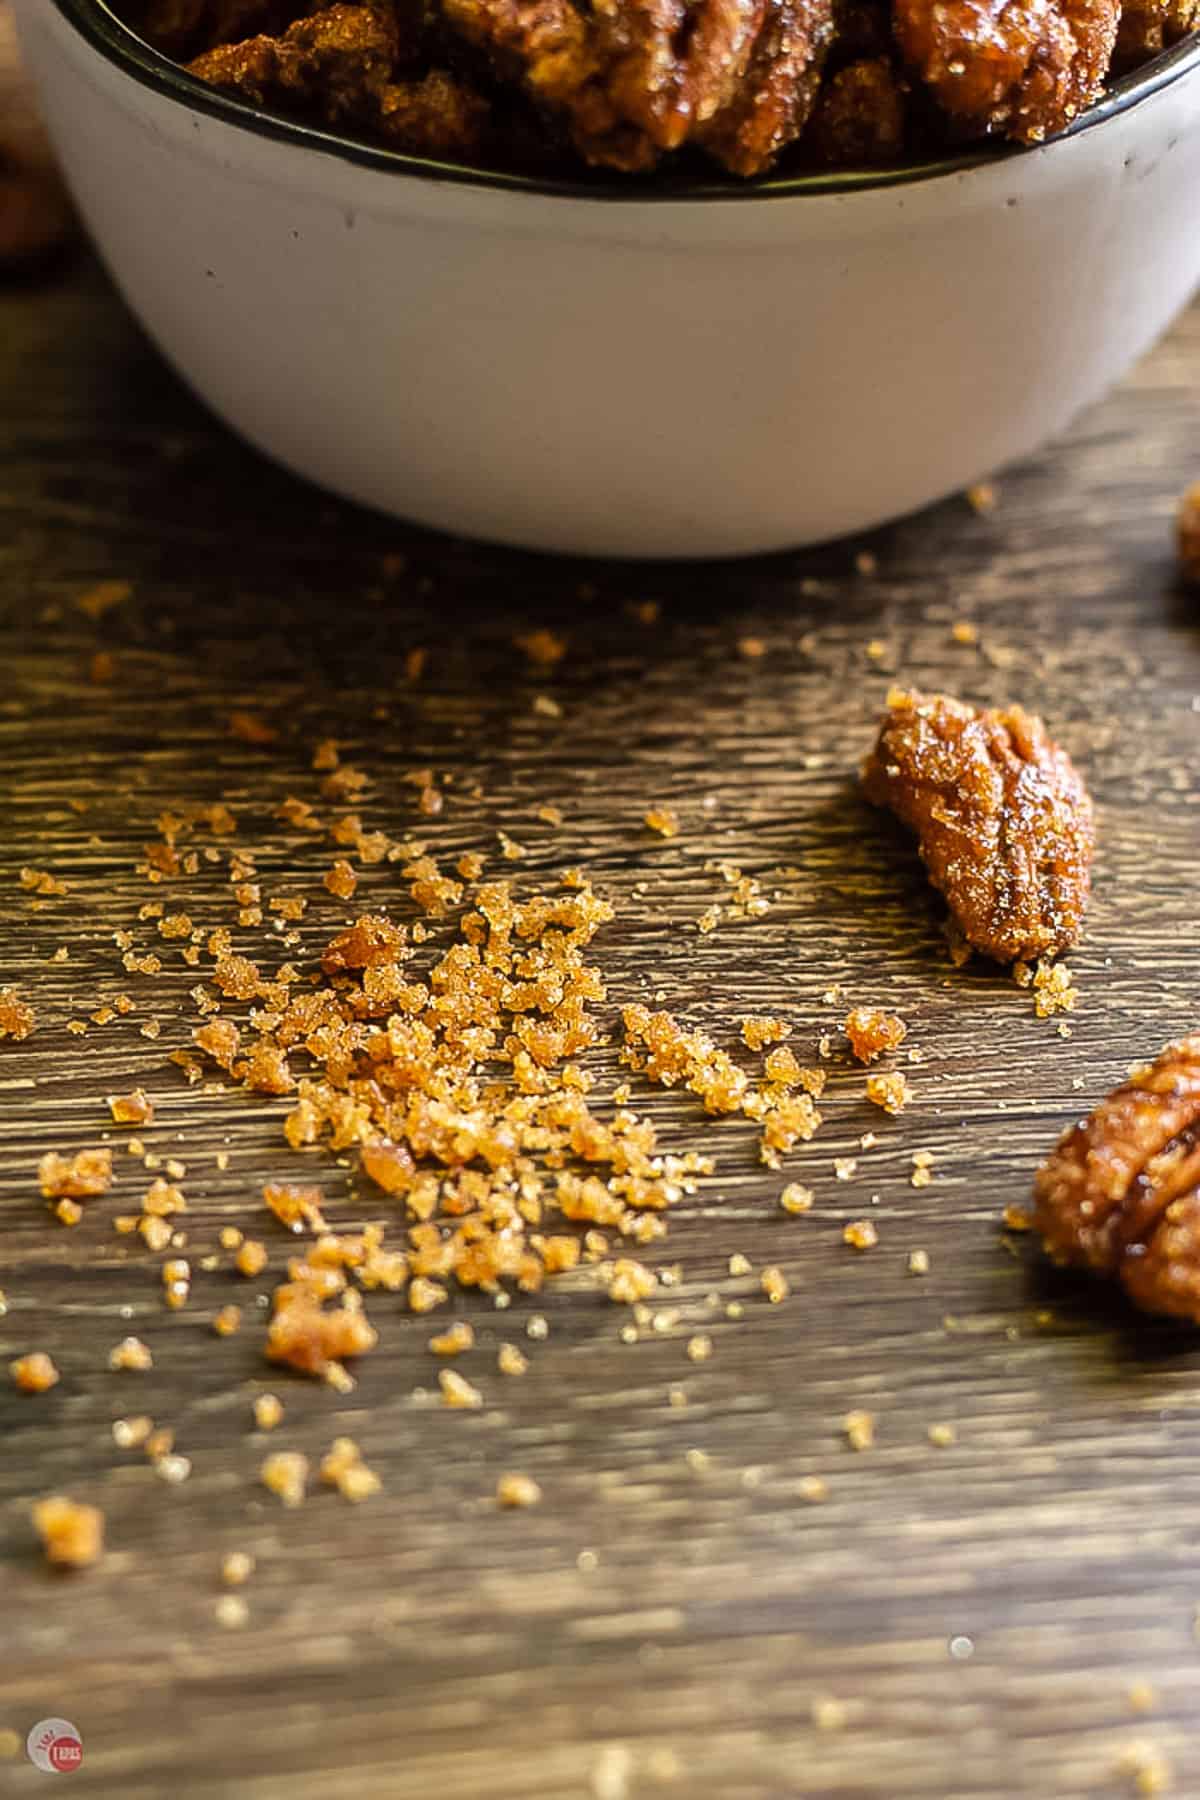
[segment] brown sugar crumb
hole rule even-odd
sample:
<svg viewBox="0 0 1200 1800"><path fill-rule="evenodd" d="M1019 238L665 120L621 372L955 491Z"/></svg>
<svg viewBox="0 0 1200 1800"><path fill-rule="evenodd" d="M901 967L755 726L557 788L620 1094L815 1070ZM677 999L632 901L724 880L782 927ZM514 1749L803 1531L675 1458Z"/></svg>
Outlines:
<svg viewBox="0 0 1200 1800"><path fill-rule="evenodd" d="M860 1452L872 1448L875 1441L875 1416L869 1412L862 1410L853 1410L844 1417L842 1429L852 1450Z"/></svg>
<svg viewBox="0 0 1200 1800"><path fill-rule="evenodd" d="M266 1457L260 1467L260 1479L263 1485L280 1498L287 1508L296 1508L304 1503L310 1466L308 1457L298 1452L280 1451Z"/></svg>
<svg viewBox="0 0 1200 1800"><path fill-rule="evenodd" d="M1190 583L1200 583L1200 482L1196 482L1186 493L1180 503L1177 516L1177 543L1180 566L1185 577Z"/></svg>
<svg viewBox="0 0 1200 1800"><path fill-rule="evenodd" d="M113 1122L119 1124L142 1125L152 1122L154 1115L154 1105L142 1089L136 1088L127 1094L108 1097L108 1103Z"/></svg>
<svg viewBox="0 0 1200 1800"><path fill-rule="evenodd" d="M876 1246L878 1242L878 1234L873 1222L868 1219L863 1219L850 1222L843 1229L843 1241L849 1246L858 1251L865 1251Z"/></svg>
<svg viewBox="0 0 1200 1800"><path fill-rule="evenodd" d="M449 1326L446 1331L430 1339L428 1348L436 1355L446 1357L456 1356L472 1348L475 1342L475 1334L471 1324L459 1321Z"/></svg>
<svg viewBox="0 0 1200 1800"><path fill-rule="evenodd" d="M81 1222L83 1215L83 1209L76 1201L64 1197L53 1204L52 1211L61 1224L68 1227L75 1227Z"/></svg>
<svg viewBox="0 0 1200 1800"><path fill-rule="evenodd" d="M782 1210L790 1215L796 1216L806 1213L812 1209L814 1198L812 1191L800 1183L794 1182L787 1184L780 1194L779 1203Z"/></svg>
<svg viewBox="0 0 1200 1800"><path fill-rule="evenodd" d="M416 1178L416 1169L412 1155L404 1145L384 1140L374 1140L361 1145L361 1160L364 1171L382 1190L393 1195L405 1194L411 1189Z"/></svg>
<svg viewBox="0 0 1200 1800"><path fill-rule="evenodd" d="M30 867L21 867L18 878L20 885L24 890L42 898L63 897L70 893L69 884L46 871Z"/></svg>
<svg viewBox="0 0 1200 1800"><path fill-rule="evenodd" d="M263 1431L275 1430L284 1418L284 1406L275 1394L266 1393L255 1397L253 1412L256 1429Z"/></svg>
<svg viewBox="0 0 1200 1800"><path fill-rule="evenodd" d="M1072 974L1066 963L1043 960L1038 962L1031 981L1022 979L1016 971L1024 969L1027 973L1028 965L1017 964L1014 970L1019 985L1032 986L1034 993L1034 1010L1036 1018L1043 1019L1074 1010L1079 992L1074 988Z"/></svg>
<svg viewBox="0 0 1200 1800"><path fill-rule="evenodd" d="M170 940L181 940L189 937L193 929L192 920L185 912L160 917L156 929L162 938Z"/></svg>
<svg viewBox="0 0 1200 1800"><path fill-rule="evenodd" d="M869 1063L882 1054L891 1052L898 1048L907 1035L907 1026L900 1017L877 1008L856 1007L846 1017L843 1028L849 1040L852 1053L859 1062Z"/></svg>
<svg viewBox="0 0 1200 1800"><path fill-rule="evenodd" d="M686 1353L689 1359L696 1363L704 1362L711 1357L713 1350L713 1339L707 1334L694 1334L688 1341L686 1347Z"/></svg>
<svg viewBox="0 0 1200 1800"><path fill-rule="evenodd" d="M231 1020L216 1018L193 1031L193 1042L220 1067L231 1073L240 1048L241 1036L239 1028Z"/></svg>
<svg viewBox="0 0 1200 1800"><path fill-rule="evenodd" d="M742 1019L740 1026L742 1041L753 1051L761 1050L767 1046L780 1043L791 1035L793 1027L781 1019L773 1017L751 1016ZM769 1079L777 1080L781 1077L767 1070Z"/></svg>
<svg viewBox="0 0 1200 1800"><path fill-rule="evenodd" d="M811 1504L819 1504L828 1499L829 1491L828 1484L823 1478L816 1476L801 1477L796 1487L800 1498Z"/></svg>
<svg viewBox="0 0 1200 1800"><path fill-rule="evenodd" d="M36 1015L33 1007L19 999L16 989L9 987L0 989L0 1040L10 1038L15 1041L22 1041L31 1036L36 1028Z"/></svg>
<svg viewBox="0 0 1200 1800"><path fill-rule="evenodd" d="M927 1434L930 1444L937 1448L950 1448L957 1442L957 1434L954 1426L948 1423L935 1423L930 1426Z"/></svg>
<svg viewBox="0 0 1200 1800"><path fill-rule="evenodd" d="M153 1429L153 1420L144 1414L115 1420L112 1425L112 1438L117 1447L121 1449L132 1449L144 1446Z"/></svg>
<svg viewBox="0 0 1200 1800"><path fill-rule="evenodd" d="M864 789L871 802L889 808L917 834L919 850L933 885L942 892L963 935L978 950L1002 964L1056 955L1078 939L1087 902L1095 837L1092 803L1070 759L1049 737L1041 721L1018 707L981 711L943 695L926 696L896 690L891 693L875 747L862 768Z"/></svg>
<svg viewBox="0 0 1200 1800"><path fill-rule="evenodd" d="M790 1294L790 1286L782 1271L778 1267L772 1266L763 1270L760 1279L760 1285L769 1303L778 1305Z"/></svg>
<svg viewBox="0 0 1200 1800"><path fill-rule="evenodd" d="M923 1276L929 1273L930 1261L928 1253L922 1249L916 1249L909 1253L907 1261L907 1269L910 1274L916 1276Z"/></svg>
<svg viewBox="0 0 1200 1800"><path fill-rule="evenodd" d="M321 1193L317 1187L285 1183L267 1183L263 1189L263 1199L267 1207L286 1228L295 1233L300 1233L305 1230L325 1232L328 1228L320 1207Z"/></svg>
<svg viewBox="0 0 1200 1800"><path fill-rule="evenodd" d="M434 1310L440 1305L445 1303L449 1297L448 1290L441 1284L422 1276L417 1276L410 1282L408 1290L408 1302L410 1310L415 1313L423 1314Z"/></svg>
<svg viewBox="0 0 1200 1800"><path fill-rule="evenodd" d="M364 970L380 964L398 961L407 954L407 939L405 931L381 916L368 914L361 916L347 929L333 938L326 947L321 960L325 975Z"/></svg>
<svg viewBox="0 0 1200 1800"><path fill-rule="evenodd" d="M930 1185L933 1179L932 1169L934 1157L932 1152L921 1150L912 1153L912 1173L910 1177L910 1185L919 1189Z"/></svg>
<svg viewBox="0 0 1200 1800"><path fill-rule="evenodd" d="M115 1371L145 1372L153 1368L153 1358L150 1349L140 1340L132 1336L126 1338L109 1353L109 1367Z"/></svg>
<svg viewBox="0 0 1200 1800"><path fill-rule="evenodd" d="M273 1315L268 1329L266 1353L269 1360L290 1365L304 1373L325 1377L333 1366L371 1351L378 1343L378 1335L367 1319L358 1291L346 1292L336 1307L323 1304L331 1289L316 1278L321 1272L293 1264L291 1281L275 1290Z"/></svg>
<svg viewBox="0 0 1200 1800"><path fill-rule="evenodd" d="M230 1304L220 1308L213 1319L213 1330L217 1336L228 1337L236 1334L240 1328L242 1319L241 1309L235 1305Z"/></svg>
<svg viewBox="0 0 1200 1800"><path fill-rule="evenodd" d="M468 1381L454 1371L444 1369L439 1372L439 1386L441 1390L443 1402L446 1406L454 1408L480 1408L483 1404L483 1397L479 1390Z"/></svg>
<svg viewBox="0 0 1200 1800"><path fill-rule="evenodd" d="M181 1309L189 1298L191 1275L190 1266L185 1258L168 1259L162 1266L161 1275L166 1303L173 1310Z"/></svg>
<svg viewBox="0 0 1200 1800"><path fill-rule="evenodd" d="M351 1438L341 1437L336 1439L320 1464L320 1477L323 1483L336 1487L344 1499L357 1503L380 1491L382 1486L378 1476L363 1462L359 1445Z"/></svg>
<svg viewBox="0 0 1200 1800"><path fill-rule="evenodd" d="M1033 1228L1034 1222L1033 1216L1024 1208L1014 1204L1009 1204L1004 1210L1002 1217L1003 1224L1006 1229L1016 1232L1028 1232Z"/></svg>
<svg viewBox="0 0 1200 1800"><path fill-rule="evenodd" d="M74 1501L64 1496L52 1496L37 1502L32 1509L32 1523L42 1543L46 1560L55 1567L84 1568L95 1564L103 1553L104 1515L98 1508Z"/></svg>
<svg viewBox="0 0 1200 1800"><path fill-rule="evenodd" d="M255 1558L247 1552L234 1551L227 1554L222 1560L220 1574L221 1581L228 1587L236 1587L244 1585L251 1578L256 1565Z"/></svg>
<svg viewBox="0 0 1200 1800"><path fill-rule="evenodd" d="M896 1116L903 1112L913 1097L913 1091L904 1074L898 1071L868 1075L866 1086L867 1099L891 1115Z"/></svg>
<svg viewBox="0 0 1200 1800"><path fill-rule="evenodd" d="M510 1343L502 1343L497 1354L497 1367L500 1373L506 1376L520 1376L526 1373L529 1365L527 1359L518 1346Z"/></svg>
<svg viewBox="0 0 1200 1800"><path fill-rule="evenodd" d="M51 1200L64 1198L78 1200L94 1198L106 1192L111 1185L113 1176L111 1151L107 1149L83 1150L69 1159L55 1152L48 1152L39 1161L38 1172L42 1195Z"/></svg>
<svg viewBox="0 0 1200 1800"><path fill-rule="evenodd" d="M997 491L991 483L978 483L970 486L964 491L968 503L975 512L986 515L992 512L997 504Z"/></svg>
<svg viewBox="0 0 1200 1800"><path fill-rule="evenodd" d="M1143 1743L1130 1744L1118 1760L1117 1773L1124 1778L1132 1779L1134 1791L1138 1796L1161 1796L1169 1793L1173 1785L1173 1771L1167 1758L1153 1746Z"/></svg>
<svg viewBox="0 0 1200 1800"><path fill-rule="evenodd" d="M115 1221L116 1228L123 1233L135 1227L149 1249L156 1253L165 1249L170 1242L173 1234L172 1228L164 1218L151 1214L135 1221L129 1220L127 1215Z"/></svg>
<svg viewBox="0 0 1200 1800"><path fill-rule="evenodd" d="M484 858L476 852L464 852L459 858L455 866L457 872L464 881L477 881L482 876L485 866Z"/></svg>
<svg viewBox="0 0 1200 1800"><path fill-rule="evenodd" d="M644 824L652 831L665 838L673 838L679 834L680 826L677 814L669 807L656 806L648 809L644 815Z"/></svg>
<svg viewBox="0 0 1200 1800"><path fill-rule="evenodd" d="M279 734L278 730L260 715L249 711L235 710L228 715L228 726L230 734L244 742L255 745L266 745L277 741Z"/></svg>
<svg viewBox="0 0 1200 1800"><path fill-rule="evenodd" d="M90 619L96 622L109 611L125 603L132 597L133 589L128 581L116 578L103 580L93 585L76 598L75 606Z"/></svg>
<svg viewBox="0 0 1200 1800"><path fill-rule="evenodd" d="M1127 1702L1131 1710L1138 1713L1145 1713L1156 1709L1159 1703L1159 1697L1152 1684L1144 1680L1139 1680L1132 1683L1126 1693Z"/></svg>
<svg viewBox="0 0 1200 1800"><path fill-rule="evenodd" d="M857 1158L851 1157L834 1157L833 1164L835 1179L842 1182L848 1182L852 1180L857 1172L858 1164Z"/></svg>
<svg viewBox="0 0 1200 1800"><path fill-rule="evenodd" d="M979 635L977 627L969 621L961 620L954 623L951 628L951 636L956 643L966 646L973 646L978 643Z"/></svg>
<svg viewBox="0 0 1200 1800"><path fill-rule="evenodd" d="M750 660L758 660L766 656L767 646L765 640L756 636L743 636L737 640L738 653L744 658Z"/></svg>
<svg viewBox="0 0 1200 1800"><path fill-rule="evenodd" d="M357 888L358 878L352 866L343 859L336 859L324 877L324 885L331 894L340 899L347 900L352 898Z"/></svg>
<svg viewBox="0 0 1200 1800"><path fill-rule="evenodd" d="M614 1263L607 1291L609 1299L616 1302L631 1305L648 1298L655 1290L658 1284L658 1278L652 1270L636 1260L623 1258Z"/></svg>
<svg viewBox="0 0 1200 1800"><path fill-rule="evenodd" d="M546 669L553 668L562 660L568 650L568 643L565 638L544 627L530 632L516 635L512 641L535 666Z"/></svg>
<svg viewBox="0 0 1200 1800"><path fill-rule="evenodd" d="M1200 1157L1194 1144L1200 1122L1200 1033L1168 1046L1153 1063L1142 1065L1064 1137L1036 1175L1034 1222L1052 1259L1120 1278L1135 1303L1147 1309L1200 1321Z"/></svg>
<svg viewBox="0 0 1200 1800"><path fill-rule="evenodd" d="M60 1379L59 1371L47 1353L34 1352L10 1362L9 1371L14 1384L19 1390L29 1393L42 1393L56 1385Z"/></svg>
<svg viewBox="0 0 1200 1800"><path fill-rule="evenodd" d="M261 1241L246 1239L238 1247L235 1257L235 1265L239 1273L248 1278L253 1279L260 1275L266 1267L269 1259L267 1248Z"/></svg>
<svg viewBox="0 0 1200 1800"><path fill-rule="evenodd" d="M539 1504L542 1498L542 1490L534 1479L521 1473L509 1472L500 1477L496 1490L497 1505L506 1508L525 1508Z"/></svg>

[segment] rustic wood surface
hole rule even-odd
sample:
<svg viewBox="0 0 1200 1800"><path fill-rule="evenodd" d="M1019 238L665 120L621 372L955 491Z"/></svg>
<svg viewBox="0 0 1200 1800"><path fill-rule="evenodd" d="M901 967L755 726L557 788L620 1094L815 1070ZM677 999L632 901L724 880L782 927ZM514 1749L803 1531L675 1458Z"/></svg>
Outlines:
<svg viewBox="0 0 1200 1800"><path fill-rule="evenodd" d="M727 567L582 567L443 541L323 500L231 441L154 356L97 271L84 261L53 285L0 292L0 967L38 1008L37 1035L0 1048L0 1359L47 1348L63 1379L43 1398L0 1387L0 1729L65 1715L84 1735L82 1791L117 1796L637 1797L1044 1800L1135 1794L1169 1764L1176 1795L1200 1794L1200 1351L1196 1334L1135 1316L1115 1292L1055 1273L999 1224L1060 1128L1139 1056L1197 1022L1200 632L1170 559L1171 508L1199 461L1200 311L1055 450L1004 477L990 517L957 500L862 543ZM346 1399L265 1366L257 1323L224 1343L206 1325L232 1278L198 1275L187 1310L162 1309L155 1259L111 1230L147 1179L121 1151L117 1187L72 1231L49 1220L34 1175L40 1153L111 1141L104 1096L141 1083L159 1104L146 1144L187 1162L189 1254L256 1209L262 1179L298 1171L279 1133L285 1104L187 1086L167 1054L189 1040L196 972L168 953L159 978L125 974L112 932L162 950L138 906L169 894L207 925L228 916L218 870L152 890L135 866L163 806L225 797L260 857L267 892L313 892L330 850L271 819L286 793L314 797L311 743L332 733L371 775L368 824L494 855L500 829L527 845L520 883L581 863L618 912L595 946L616 1005L650 995L729 1043L744 1012L782 1012L809 1053L851 1000L890 1002L910 1020L915 1104L896 1122L864 1104L862 1077L836 1058L822 1134L777 1176L758 1166L752 1127L709 1122L687 1101L635 1090L674 1144L714 1151L720 1166L650 1259L681 1264L678 1327L621 1344L626 1315L578 1276L498 1313L478 1294L453 1302L481 1340L460 1366L486 1393L478 1415L431 1406L430 1322L376 1297L382 1343ZM1033 1016L1029 996L984 967L953 970L912 849L856 797L854 770L893 676L986 702L1015 697L1043 712L1089 774L1102 844L1069 1037ZM319 1455L338 1431L356 1436L386 1491L355 1511L327 1492L291 1514L255 1484L266 1443ZM99 1503L108 1515L108 1558L87 1575L53 1578L32 1540L30 1500L56 1490ZM143 1410L174 1429L194 1473L175 1488L111 1442L112 1419ZM733 859L776 897L768 916L698 935L694 920L725 892L712 859ZM220 1558L237 1547L258 1556L244 1630L215 1623ZM323 1156L314 1167L340 1223L380 1215L346 1167ZM490 1500L499 1473L516 1467L542 1483L542 1507L501 1515ZM442 817L423 821L404 773L426 763L453 781ZM532 669L513 636L544 625L569 639L557 669ZM107 1350L131 1330L154 1348L152 1374L112 1376ZM66 1026L121 990L137 1001L130 1017L73 1037ZM289 1409L273 1441L250 1433L249 1400L272 1387ZM274 718L282 737L260 749L228 733L236 706ZM347 912L322 895L297 929L310 956ZM103 579L128 580L132 597L95 622L75 602ZM17 883L27 863L67 879L70 895L35 906ZM367 871L359 899L406 910L395 869ZM841 1432L851 1408L877 1415L876 1448L856 1455ZM493 1350L506 1337L529 1350L528 1376L501 1382ZM813 1212L789 1219L775 1202L784 1178L815 1188ZM640 824L651 802L676 806L682 835L663 842ZM871 1215L880 1243L863 1256L842 1245L844 1222ZM41 1792L24 1754L0 1766L0 1791ZM772 1308L756 1286L763 1265L782 1265L794 1291ZM936 1153L933 1185L910 1186L912 1151ZM96 648L113 651L114 681L88 679ZM694 1330L714 1337L707 1364L684 1354ZM858 1153L855 1179L835 1181L833 1157ZM594 1058L602 1085L617 1079L612 1049ZM802 1497L810 1475L829 1483L823 1505Z"/></svg>

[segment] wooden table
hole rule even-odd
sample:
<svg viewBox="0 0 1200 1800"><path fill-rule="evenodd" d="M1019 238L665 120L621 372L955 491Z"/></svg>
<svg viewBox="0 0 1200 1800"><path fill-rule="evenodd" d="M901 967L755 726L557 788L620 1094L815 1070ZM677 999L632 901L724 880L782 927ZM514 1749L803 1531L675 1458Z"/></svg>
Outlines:
<svg viewBox="0 0 1200 1800"><path fill-rule="evenodd" d="M63 1380L42 1398L0 1389L1 1728L65 1715L85 1741L81 1792L118 1796L596 1797L1067 1800L1136 1793L1135 1770L1171 1765L1174 1795L1200 1793L1200 1355L1195 1334L1138 1317L1113 1292L1056 1274L999 1223L1060 1128L1138 1058L1197 1021L1200 633L1172 566L1169 526L1176 495L1197 472L1198 311L1056 450L1004 477L991 515L957 500L861 543L725 567L579 566L449 542L363 515L298 485L231 441L166 371L92 267L0 297L0 898L4 972L38 1008L37 1034L0 1048L0 1356L49 1349ZM271 818L288 792L312 798L311 744L330 734L372 775L367 822L450 851L478 848L522 884L580 863L618 910L597 944L610 1002L652 998L731 1044L744 1013L783 1013L808 1057L853 1000L888 1002L909 1020L914 1105L889 1121L836 1051L822 1133L778 1175L758 1165L752 1126L708 1121L688 1099L635 1089L674 1144L713 1151L720 1165L650 1257L682 1269L663 1329L620 1342L628 1316L580 1275L499 1312L478 1293L453 1301L480 1341L460 1366L486 1393L478 1414L431 1405L430 1321L376 1298L382 1342L346 1398L265 1365L258 1321L224 1342L207 1325L232 1278L198 1275L186 1310L164 1310L156 1259L111 1229L150 1179L118 1144L118 1184L72 1231L48 1219L34 1173L41 1152L115 1142L104 1096L141 1083L159 1106L146 1146L187 1163L189 1255L211 1250L221 1223L262 1219L261 1182L298 1169L279 1132L286 1105L186 1083L168 1053L189 1041L197 980L137 910L164 895L214 924L229 911L210 869L155 891L135 867L163 807L224 797L259 845L266 892L316 891L330 849ZM935 903L907 844L856 797L855 768L892 679L1038 708L1090 774L1102 845L1069 1036L1003 976L949 964ZM385 1492L355 1510L327 1491L290 1513L256 1483L267 1444L318 1454L341 1432L357 1437ZM92 1572L56 1579L35 1549L29 1502L57 1490L105 1508L110 1552ZM173 1428L193 1474L176 1488L111 1440L112 1419L140 1411ZM701 936L694 921L727 894L719 859L759 878L772 909ZM243 1629L216 1623L221 1557L238 1548L258 1557ZM380 1215L342 1162L313 1162L339 1223ZM291 955L311 958L346 912L328 897L312 902ZM510 1468L541 1482L541 1507L501 1514L491 1495ZM428 763L450 784L442 816L422 820L406 773ZM130 1331L153 1346L151 1374L110 1375L108 1349ZM542 626L569 639L559 666L539 671L512 640ZM358 898L406 912L406 894L389 864L367 871ZM250 1399L271 1387L288 1407L274 1440L251 1435ZM71 892L36 907L17 884L23 864L66 878ZM95 621L75 602L100 580L128 581L132 596ZM113 932L165 955L159 978L126 974ZM237 707L272 718L282 736L260 748L229 734ZM77 1037L67 1027L122 990L136 1010ZM876 1415L876 1447L856 1454L842 1431L853 1408ZM493 1367L502 1338L526 1347L529 1375L504 1382ZM665 842L641 824L651 803L674 805L683 830ZM776 1202L785 1179L814 1188L812 1212L788 1218ZM42 1792L23 1755L0 1767L3 1792ZM767 1305L757 1278L773 1262L792 1283L786 1303ZM842 1226L868 1216L879 1234L868 1254L844 1246ZM911 1186L913 1151L935 1153L933 1183ZM511 868L495 858L501 829L528 849ZM88 679L99 646L113 651L114 680ZM612 1046L594 1057L602 1088L617 1078ZM684 1351L696 1331L714 1340L707 1363Z"/></svg>

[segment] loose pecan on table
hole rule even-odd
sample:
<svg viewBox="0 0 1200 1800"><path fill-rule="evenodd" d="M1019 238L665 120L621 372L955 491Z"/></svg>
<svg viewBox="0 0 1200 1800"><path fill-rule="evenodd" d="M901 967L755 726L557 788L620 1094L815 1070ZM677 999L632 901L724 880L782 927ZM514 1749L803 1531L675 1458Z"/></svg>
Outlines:
<svg viewBox="0 0 1200 1800"><path fill-rule="evenodd" d="M1051 956L1068 948L1078 938L1089 892L1095 828L1091 800L1069 757L1051 741L1042 722L1018 706L982 711L945 696L892 691L876 744L861 772L868 799L893 811L917 833L921 857L970 945L1001 963Z"/></svg>

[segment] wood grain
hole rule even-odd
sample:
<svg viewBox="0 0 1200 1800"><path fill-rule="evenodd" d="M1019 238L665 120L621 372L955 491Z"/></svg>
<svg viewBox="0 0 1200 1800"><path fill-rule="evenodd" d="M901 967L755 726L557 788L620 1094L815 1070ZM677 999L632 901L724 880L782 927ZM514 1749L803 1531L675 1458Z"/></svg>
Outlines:
<svg viewBox="0 0 1200 1800"><path fill-rule="evenodd" d="M990 517L957 500L862 543L738 565L662 568L541 561L413 532L314 495L231 441L157 361L95 271L0 298L0 936L3 971L38 1007L37 1035L0 1048L0 1358L49 1348L64 1379L41 1399L0 1388L0 1557L4 1660L0 1728L64 1714L83 1731L86 1791L109 1796L487 1796L491 1799L820 1796L824 1800L1072 1800L1135 1792L1119 1761L1134 1740L1171 1760L1176 1794L1199 1793L1200 1357L1193 1334L1138 1317L1112 1292L1047 1271L1027 1238L1007 1245L998 1223L1060 1127L1140 1056L1196 1022L1200 634L1171 566L1169 524L1175 497L1197 470L1198 312L1058 448L1005 477ZM287 792L312 797L311 744L328 733L371 775L367 823L495 857L500 829L528 847L519 882L580 863L618 909L596 946L616 1006L650 996L729 1042L743 1013L782 1012L810 1051L851 1001L887 1001L909 1020L915 1104L896 1122L864 1104L861 1075L835 1062L823 1131L778 1177L756 1163L756 1133L641 1087L636 1095L675 1145L712 1150L720 1165L651 1260L680 1264L677 1327L622 1345L624 1315L578 1276L499 1313L477 1295L454 1302L481 1342L460 1366L486 1393L478 1415L431 1406L430 1323L376 1299L382 1343L347 1400L267 1369L256 1325L221 1343L206 1328L230 1278L198 1275L185 1312L162 1310L155 1261L110 1229L148 1179L124 1154L116 1190L70 1232L48 1220L33 1174L39 1153L105 1139L105 1095L140 1082L159 1104L147 1144L187 1162L189 1254L254 1210L263 1177L297 1170L279 1135L283 1105L188 1088L167 1056L190 1036L197 973L169 954L158 979L126 975L112 932L157 949L136 864L163 806L225 797L260 857L266 893L313 893L331 852L272 819ZM948 965L937 913L909 845L857 799L853 774L894 676L985 702L1015 698L1041 711L1089 774L1103 845L1068 1038L1003 977ZM357 1436L386 1491L358 1510L325 1493L289 1514L258 1486L250 1398L270 1386L288 1405L272 1444L319 1454L339 1431ZM48 1576L27 1523L31 1498L59 1489L100 1503L110 1520L106 1563L76 1580ZM111 1442L111 1419L141 1410L172 1426L194 1474L176 1490ZM714 859L733 859L775 898L768 916L698 935L694 920L725 892ZM220 1557L236 1547L258 1556L244 1631L215 1624ZM348 1166L311 1162L340 1223L378 1215ZM168 890L199 922L224 920L223 889L206 867ZM566 634L569 652L553 672L533 670L513 636L541 625ZM500 1515L489 1497L511 1467L539 1479L541 1508ZM429 763L451 783L442 817L422 820L406 772ZM112 1377L107 1349L130 1330L153 1345L153 1373ZM137 1001L130 1018L73 1038L66 1024L123 989ZM314 898L292 955L311 957L345 910ZM71 894L36 908L16 883L27 863L67 878ZM228 734L239 705L276 719L280 741L260 750ZM110 577L132 583L131 600L93 623L75 601ZM367 871L359 898L405 911L395 869ZM877 1415L877 1447L854 1455L840 1427L852 1407ZM815 1188L813 1212L787 1219L775 1202L784 1178ZM492 1365L504 1338L529 1352L526 1378L503 1382ZM678 809L682 835L659 841L640 822L655 801ZM843 1223L871 1215L880 1241L867 1256L842 1246ZM764 1303L756 1274L773 1261L793 1283L782 1307ZM3 1792L36 1793L42 1776L22 1761L0 1766ZM817 1729L812 1709L829 1696L848 1708L844 1729ZM935 1151L935 1183L914 1191L910 1156ZM99 645L116 657L111 685L86 678ZM1151 1681L1155 1707L1135 1718L1127 1690ZM707 1364L684 1354L696 1329L715 1339ZM617 1079L612 1047L594 1059L602 1086ZM981 648L953 640L958 619L978 625ZM933 1422L956 1427L952 1448L928 1444ZM856 1179L835 1181L833 1157L854 1154ZM810 1475L829 1483L824 1505L802 1498ZM429 651L420 680L404 673L413 647Z"/></svg>

